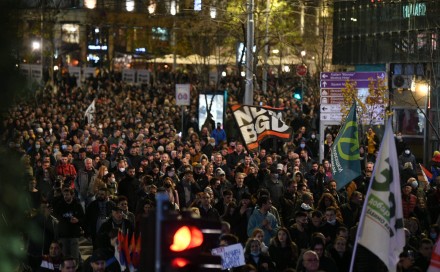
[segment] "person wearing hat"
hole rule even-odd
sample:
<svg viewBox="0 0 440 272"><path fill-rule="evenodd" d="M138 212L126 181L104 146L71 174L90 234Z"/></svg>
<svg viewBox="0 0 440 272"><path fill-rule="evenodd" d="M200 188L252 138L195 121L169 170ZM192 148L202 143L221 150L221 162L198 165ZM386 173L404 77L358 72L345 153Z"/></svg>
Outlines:
<svg viewBox="0 0 440 272"><path fill-rule="evenodd" d="M214 160L213 164L214 168L214 173L216 173L218 168L221 168L222 172L223 171L227 178L230 178L231 176L231 171L227 164L226 164L223 162L224 158L220 151L214 154Z"/></svg>
<svg viewBox="0 0 440 272"><path fill-rule="evenodd" d="M203 191L199 184L195 181L193 172L189 169L187 169L186 171L185 169L183 176L181 180L182 181L177 184L176 185L176 189L178 193L180 206L181 210L183 208L189 207L191 203L195 200L196 196L196 194Z"/></svg>
<svg viewBox="0 0 440 272"><path fill-rule="evenodd" d="M215 177L219 179L220 181L220 190L223 191L232 187L232 183L226 178L226 175L225 170L224 172L222 168L217 168L215 171Z"/></svg>
<svg viewBox="0 0 440 272"><path fill-rule="evenodd" d="M273 206L275 206L279 211L280 207L280 199L284 194L284 185L280 176L280 172L283 168L282 164L278 165L272 165L270 169L270 174L266 178L265 183L266 187L270 194L272 200Z"/></svg>
<svg viewBox="0 0 440 272"><path fill-rule="evenodd" d="M194 175L193 173L194 178L201 188L206 188L209 184L208 178L205 173L203 166L201 163L196 163L194 167Z"/></svg>
<svg viewBox="0 0 440 272"><path fill-rule="evenodd" d="M92 255L89 258L88 263L86 260L85 267L85 271L87 268L87 264L89 264L91 268L92 269L87 271L98 272L105 272L106 270L106 261L109 257L106 251L105 250L100 248L93 251Z"/></svg>

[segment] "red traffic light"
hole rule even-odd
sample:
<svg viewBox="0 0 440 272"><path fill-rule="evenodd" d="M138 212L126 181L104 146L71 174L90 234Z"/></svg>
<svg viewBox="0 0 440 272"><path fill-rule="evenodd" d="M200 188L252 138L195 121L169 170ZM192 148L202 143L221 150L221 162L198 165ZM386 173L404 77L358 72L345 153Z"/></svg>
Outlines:
<svg viewBox="0 0 440 272"><path fill-rule="evenodd" d="M181 226L174 234L173 239L173 243L170 247L170 250L176 252L180 252L189 249L197 247L203 244L204 238L203 239L203 234L199 228L192 226Z"/></svg>
<svg viewBox="0 0 440 272"><path fill-rule="evenodd" d="M189 263L189 261L187 259L183 258L175 258L171 263L172 267L177 268L182 268L188 265Z"/></svg>

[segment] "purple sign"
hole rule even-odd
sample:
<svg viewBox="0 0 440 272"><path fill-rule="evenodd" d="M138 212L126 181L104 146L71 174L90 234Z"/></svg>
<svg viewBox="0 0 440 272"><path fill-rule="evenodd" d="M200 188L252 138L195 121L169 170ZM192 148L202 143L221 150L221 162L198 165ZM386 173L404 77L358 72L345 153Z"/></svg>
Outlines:
<svg viewBox="0 0 440 272"><path fill-rule="evenodd" d="M388 78L386 72L323 72L320 76L321 79L320 84L320 88L345 88L346 81L356 82L356 88L368 88L370 81L370 79L376 82L378 78L385 80Z"/></svg>
<svg viewBox="0 0 440 272"><path fill-rule="evenodd" d="M386 72L323 72L320 77L321 81L344 81L348 80L355 81L369 81L369 77L375 80L378 78L384 79L388 78Z"/></svg>
<svg viewBox="0 0 440 272"><path fill-rule="evenodd" d="M346 87L346 81L334 81L324 80L326 81L321 80L320 84L320 88L337 88L341 89ZM356 88L368 88L370 81L357 81L351 80L351 82L356 82Z"/></svg>

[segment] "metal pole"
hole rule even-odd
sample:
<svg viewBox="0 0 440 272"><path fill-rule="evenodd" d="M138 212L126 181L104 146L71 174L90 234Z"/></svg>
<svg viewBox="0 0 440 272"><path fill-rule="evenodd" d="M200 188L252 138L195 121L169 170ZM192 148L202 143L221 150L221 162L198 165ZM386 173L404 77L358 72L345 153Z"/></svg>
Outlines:
<svg viewBox="0 0 440 272"><path fill-rule="evenodd" d="M269 35L268 37L269 31L268 22L269 22L270 2L270 0L267 0L266 5L266 28L265 39L264 56L264 60L262 86L262 90L264 94L267 94L267 85L268 69L268 65L269 45Z"/></svg>
<svg viewBox="0 0 440 272"><path fill-rule="evenodd" d="M254 14L253 16L254 8L254 0L248 0L248 5L247 10L248 14L247 31L247 36L246 59L246 79L244 103L246 105L253 105L253 53L254 27Z"/></svg>
<svg viewBox="0 0 440 272"><path fill-rule="evenodd" d="M423 161L424 165L428 165L429 159L429 155L430 151L429 150L429 145L431 141L429 141L429 130L428 132L429 126L429 121L428 123L429 114L428 110L430 109L428 107L429 103L430 91L430 87L428 84L428 88L425 101L425 105L424 110L425 114L424 131L424 139L423 152Z"/></svg>
<svg viewBox="0 0 440 272"><path fill-rule="evenodd" d="M183 139L184 135L187 135L184 132L184 110L185 106L180 106L182 107L181 114L181 136L182 134L181 138Z"/></svg>
<svg viewBox="0 0 440 272"><path fill-rule="evenodd" d="M168 196L166 193L162 192L158 192L156 195L156 203L157 201L156 210L156 227L155 248L155 272L161 272L161 224L164 218L164 203L168 201Z"/></svg>

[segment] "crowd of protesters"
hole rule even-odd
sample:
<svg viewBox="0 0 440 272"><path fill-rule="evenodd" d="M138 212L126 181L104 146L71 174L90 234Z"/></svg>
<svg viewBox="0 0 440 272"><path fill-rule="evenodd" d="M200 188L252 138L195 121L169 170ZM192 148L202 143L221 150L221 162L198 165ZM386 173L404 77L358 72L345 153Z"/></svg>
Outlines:
<svg viewBox="0 0 440 272"><path fill-rule="evenodd" d="M242 243L245 248L246 266L233 271L348 271L357 226L380 142L373 129L369 129L361 143L362 175L340 191L335 190L337 182L332 177L329 152L338 131L330 129L325 133L325 147L320 147L317 133L319 126L319 103L316 97L306 95L300 105L290 94L280 95L271 90L266 94L256 92L255 103L284 108L284 119L296 131L288 142L269 140L262 143L259 152L248 153L229 110L226 110L224 123L213 124L197 119L197 97L204 89L198 84L192 85L190 106L183 111L175 102L174 85L170 82L158 82L150 86L131 86L119 80L112 74L99 74L79 88L68 77L60 78L56 85L37 92L32 99L22 99L11 106L8 116L3 122L2 141L22 156L29 182L28 194L29 218L40 227L31 235L27 235L29 264L36 271L61 271L63 262L60 256L69 257L65 263L81 263L78 241L81 236L92 240L95 253L81 265L83 271L95 271L103 259L107 260L107 271L120 271L120 265L112 259L117 230L134 235L142 232L140 221L149 215L155 206L155 194L159 191L166 192L174 209L179 210L190 209L201 217L222 221L222 239L231 243ZM416 160L400 134L396 134L396 143L398 148L407 244L400 257L398 271L426 271L434 244L440 231L437 221L440 210L440 179L429 186L418 180ZM239 87L233 80L223 82L221 88L228 91L228 105L236 103ZM87 123L84 113L94 99L96 104L93 123ZM432 162L440 164L440 155L435 154ZM325 151L323 160L318 159L320 148ZM373 264L357 271L372 271Z"/></svg>

